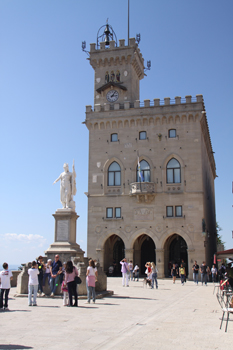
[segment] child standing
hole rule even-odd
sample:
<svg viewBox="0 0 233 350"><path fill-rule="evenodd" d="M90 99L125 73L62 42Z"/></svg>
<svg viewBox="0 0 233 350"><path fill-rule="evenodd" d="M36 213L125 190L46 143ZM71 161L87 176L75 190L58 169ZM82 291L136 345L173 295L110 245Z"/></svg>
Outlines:
<svg viewBox="0 0 233 350"><path fill-rule="evenodd" d="M28 293L28 305L31 306L37 306L36 300L37 296L38 286L38 279L39 271L37 267L36 261L34 261L32 262L32 266L28 271L29 276ZM32 292L33 294L33 304L32 301Z"/></svg>
<svg viewBox="0 0 233 350"><path fill-rule="evenodd" d="M12 280L13 279L12 272L8 270L8 265L9 264L5 263L3 265L4 270L0 272L0 286L1 290L0 299L0 309L4 308L3 307L3 298L5 293L5 297L4 310L9 310L8 307L8 297L11 285L10 284L10 280Z"/></svg>
<svg viewBox="0 0 233 350"><path fill-rule="evenodd" d="M179 269L179 273L181 281L182 287L184 285L185 277L186 273L185 268L184 269L182 262Z"/></svg>
<svg viewBox="0 0 233 350"><path fill-rule="evenodd" d="M134 282L135 280L136 278L138 282L139 280L139 266L136 264L133 271L134 273Z"/></svg>
<svg viewBox="0 0 233 350"><path fill-rule="evenodd" d="M173 264L173 266L171 270L171 274L173 279L173 284L175 284L177 272L176 264Z"/></svg>
<svg viewBox="0 0 233 350"><path fill-rule="evenodd" d="M69 300L68 287L64 280L63 281L61 286L61 290L63 293L63 306L68 306L69 304ZM64 278L65 280L65 275Z"/></svg>

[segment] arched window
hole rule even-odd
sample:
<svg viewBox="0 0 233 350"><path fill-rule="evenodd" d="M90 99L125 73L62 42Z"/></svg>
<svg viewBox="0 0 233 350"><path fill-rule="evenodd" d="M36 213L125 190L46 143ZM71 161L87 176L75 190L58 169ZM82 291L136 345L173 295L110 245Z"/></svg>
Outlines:
<svg viewBox="0 0 233 350"><path fill-rule="evenodd" d="M137 165L137 182L150 182L150 166L147 161L143 160L140 163L140 172L142 176L141 178L139 175L139 170Z"/></svg>
<svg viewBox="0 0 233 350"><path fill-rule="evenodd" d="M167 164L167 183L181 183L181 167L179 162L174 158L172 158Z"/></svg>
<svg viewBox="0 0 233 350"><path fill-rule="evenodd" d="M108 169L108 186L120 186L121 184L121 169L118 163L116 162L112 162Z"/></svg>

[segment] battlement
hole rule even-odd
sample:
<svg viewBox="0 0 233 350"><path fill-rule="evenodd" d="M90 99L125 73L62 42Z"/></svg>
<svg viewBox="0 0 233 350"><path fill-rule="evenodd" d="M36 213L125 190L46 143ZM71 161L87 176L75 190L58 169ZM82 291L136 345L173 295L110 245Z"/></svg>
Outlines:
<svg viewBox="0 0 233 350"><path fill-rule="evenodd" d="M195 96L197 97L193 97L190 95L185 96L185 98L180 98L182 97L178 96L173 99L169 97L167 97L162 100L157 98L152 101L148 100L150 99L145 99L142 103L141 101L137 100L133 102L125 102L121 104L119 103L111 104L105 103L104 105L96 104L95 103L94 108L93 110L91 105L87 105L86 108L86 113L95 112L106 112L114 110L114 111L119 110L127 110L133 108L141 108L158 107L162 106L183 105L197 103L203 103L203 95L199 94Z"/></svg>
<svg viewBox="0 0 233 350"><path fill-rule="evenodd" d="M115 40L110 41L109 44L109 48L106 48L105 42L100 42L100 49L96 48L96 43L91 43L90 46L90 53L98 51L109 50L115 49L118 50L123 48L134 47L134 48L137 47L140 53L140 48L139 50L138 45L136 42L135 38L130 38L129 41L129 45L125 45L125 39L120 39L119 42L119 46L116 46L116 44Z"/></svg>

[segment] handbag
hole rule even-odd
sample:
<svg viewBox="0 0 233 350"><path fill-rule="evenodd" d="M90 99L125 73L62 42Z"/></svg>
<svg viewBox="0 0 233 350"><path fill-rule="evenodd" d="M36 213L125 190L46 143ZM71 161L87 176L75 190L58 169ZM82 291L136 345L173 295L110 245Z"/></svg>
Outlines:
<svg viewBox="0 0 233 350"><path fill-rule="evenodd" d="M68 288L66 284L65 286L65 282L63 280L61 288L62 292L68 292Z"/></svg>
<svg viewBox="0 0 233 350"><path fill-rule="evenodd" d="M75 283L77 284L81 284L82 282L81 278L79 276L75 276Z"/></svg>

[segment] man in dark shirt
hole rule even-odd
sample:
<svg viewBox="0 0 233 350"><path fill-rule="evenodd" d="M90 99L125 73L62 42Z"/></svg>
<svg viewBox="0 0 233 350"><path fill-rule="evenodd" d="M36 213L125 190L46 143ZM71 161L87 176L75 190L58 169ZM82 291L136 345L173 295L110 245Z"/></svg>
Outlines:
<svg viewBox="0 0 233 350"><path fill-rule="evenodd" d="M43 257L40 255L37 260L38 270L39 270L38 281L39 287L38 285L39 289L39 293L42 295L40 296L45 296L45 294L43 292L43 280L44 266Z"/></svg>
<svg viewBox="0 0 233 350"><path fill-rule="evenodd" d="M207 286L207 267L205 261L203 261L203 262L200 269L201 275L201 280L203 286L204 281L206 286Z"/></svg>
<svg viewBox="0 0 233 350"><path fill-rule="evenodd" d="M51 274L50 285L51 293L51 295L53 298L56 290L57 284L58 286L59 277L62 271L62 264L60 260L59 259L59 255L57 255L56 254L55 259L51 265L50 270Z"/></svg>
<svg viewBox="0 0 233 350"><path fill-rule="evenodd" d="M192 268L193 272L193 278L194 284L195 282L198 286L198 279L199 265L198 266L197 261L194 261L194 264Z"/></svg>

